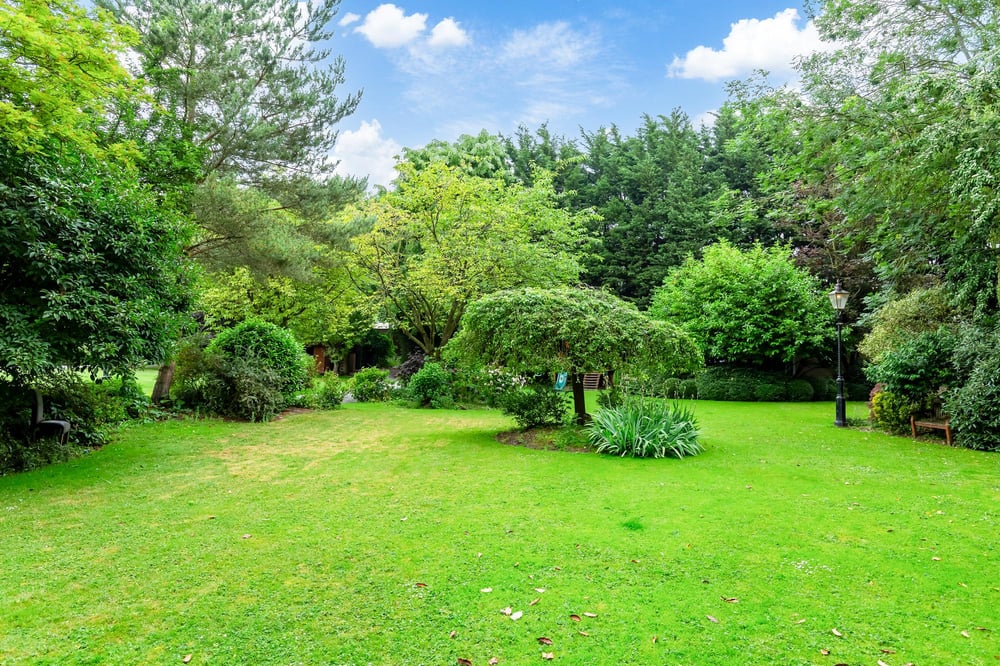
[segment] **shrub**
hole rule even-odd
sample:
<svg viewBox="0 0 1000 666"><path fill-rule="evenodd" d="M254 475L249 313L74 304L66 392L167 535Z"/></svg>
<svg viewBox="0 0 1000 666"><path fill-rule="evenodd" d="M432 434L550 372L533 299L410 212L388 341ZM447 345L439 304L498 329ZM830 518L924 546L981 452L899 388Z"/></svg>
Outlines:
<svg viewBox="0 0 1000 666"><path fill-rule="evenodd" d="M220 391L213 394L213 411L224 416L257 422L269 421L289 402L279 388L283 383L283 378L276 370L263 366L248 359L231 359L225 363L218 377Z"/></svg>
<svg viewBox="0 0 1000 666"><path fill-rule="evenodd" d="M603 408L616 407L621 405L625 398L625 394L621 387L613 384L610 388L600 391L597 398L598 405Z"/></svg>
<svg viewBox="0 0 1000 666"><path fill-rule="evenodd" d="M390 395L390 386L388 380L388 371L375 368L366 368L356 372L351 381L351 393L358 402L379 402L387 400Z"/></svg>
<svg viewBox="0 0 1000 666"><path fill-rule="evenodd" d="M786 399L792 402L803 402L812 400L814 397L814 389L811 383L803 379L793 379L786 384Z"/></svg>
<svg viewBox="0 0 1000 666"><path fill-rule="evenodd" d="M699 454L702 449L697 440L700 433L692 412L689 408L655 399L643 398L629 398L618 407L599 410L587 428L589 440L599 453L644 458L682 457Z"/></svg>
<svg viewBox="0 0 1000 666"><path fill-rule="evenodd" d="M435 408L446 408L454 405L450 373L438 362L427 362L411 377L407 387L407 393L410 399L417 402L422 406L429 406Z"/></svg>
<svg viewBox="0 0 1000 666"><path fill-rule="evenodd" d="M904 342L894 349L882 354L878 363L870 365L866 368L866 375L874 382L883 384L887 391L904 397L912 401L920 401L926 396L937 391L940 387L951 383L954 377L954 369L950 362L955 346L956 339L954 333L943 326L936 331L922 333Z"/></svg>
<svg viewBox="0 0 1000 666"><path fill-rule="evenodd" d="M307 380L310 361L303 348L289 331L267 322L248 321L223 331L206 346L206 354L219 356L225 365L231 364L237 359L244 359L243 363L237 364L227 369L229 374L234 376L255 367L267 371L269 379L276 382L274 389L286 400L291 400L294 394L304 388Z"/></svg>
<svg viewBox="0 0 1000 666"><path fill-rule="evenodd" d="M681 381L678 394L678 398L683 399L693 399L697 398L698 390L697 380L693 378L688 378Z"/></svg>
<svg viewBox="0 0 1000 666"><path fill-rule="evenodd" d="M347 386L336 375L328 374L316 380L314 392L314 406L319 409L330 410L339 408L342 404L347 392Z"/></svg>
<svg viewBox="0 0 1000 666"><path fill-rule="evenodd" d="M661 397L674 399L682 397L678 394L680 393L681 379L671 377L663 380L662 387Z"/></svg>
<svg viewBox="0 0 1000 666"><path fill-rule="evenodd" d="M978 362L972 363L959 356L959 361L968 363L973 368L963 386L946 393L944 406L956 434L956 443L964 447L981 450L1000 451L1000 335L993 333L992 344L980 346Z"/></svg>
<svg viewBox="0 0 1000 666"><path fill-rule="evenodd" d="M774 381L767 377L761 377L754 388L754 399L764 402L780 402L788 399L788 395L787 384L783 381Z"/></svg>
<svg viewBox="0 0 1000 666"><path fill-rule="evenodd" d="M744 369L735 369L718 366L716 367L708 368L697 377L698 398L704 400L735 401L753 401L755 397L755 387L757 382L752 372Z"/></svg>
<svg viewBox="0 0 1000 666"><path fill-rule="evenodd" d="M925 289L917 289L900 298L887 302L876 310L869 318L871 329L858 346L858 351L870 361L874 363L880 362L883 355L896 349L902 345L909 339L917 336L921 333L934 331L942 325L950 324L955 320L956 314L949 302L947 290L941 286Z"/></svg>
<svg viewBox="0 0 1000 666"><path fill-rule="evenodd" d="M881 390L873 393L871 397L871 419L874 426L893 433L902 434L910 431L910 416L917 411L919 406L908 399L885 390Z"/></svg>
<svg viewBox="0 0 1000 666"><path fill-rule="evenodd" d="M414 352L408 356L406 360L398 366L398 378L405 383L423 367L427 358L423 352Z"/></svg>
<svg viewBox="0 0 1000 666"><path fill-rule="evenodd" d="M560 426L565 424L568 418L570 402L569 397L565 392L554 390L549 384L535 384L509 389L503 393L500 399L500 405L503 412L513 417L522 429L544 426Z"/></svg>

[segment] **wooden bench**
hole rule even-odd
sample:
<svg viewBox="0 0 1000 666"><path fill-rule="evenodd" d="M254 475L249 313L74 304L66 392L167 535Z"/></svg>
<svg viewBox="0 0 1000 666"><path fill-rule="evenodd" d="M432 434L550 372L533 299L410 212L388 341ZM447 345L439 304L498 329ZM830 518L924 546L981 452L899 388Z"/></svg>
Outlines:
<svg viewBox="0 0 1000 666"><path fill-rule="evenodd" d="M918 420L915 416L911 415L910 420L912 437L916 439L917 433L917 428L921 428L941 430L945 432L946 441L949 446L952 444L952 438L950 426L950 421L948 418L938 419L922 419Z"/></svg>

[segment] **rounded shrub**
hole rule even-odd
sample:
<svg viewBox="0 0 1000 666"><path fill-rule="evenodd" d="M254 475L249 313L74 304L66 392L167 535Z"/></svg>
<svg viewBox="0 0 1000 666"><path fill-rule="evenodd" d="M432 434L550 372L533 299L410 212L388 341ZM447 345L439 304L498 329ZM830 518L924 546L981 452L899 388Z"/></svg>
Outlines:
<svg viewBox="0 0 1000 666"><path fill-rule="evenodd" d="M566 392L554 390L550 385L537 383L510 389L502 394L500 401L502 411L513 418L522 429L545 426L560 426L565 424L569 416L570 399Z"/></svg>
<svg viewBox="0 0 1000 666"><path fill-rule="evenodd" d="M697 380L693 378L688 378L681 381L678 394L678 398L683 399L694 399L698 397L698 387Z"/></svg>
<svg viewBox="0 0 1000 666"><path fill-rule="evenodd" d="M717 366L704 370L697 378L698 398L704 400L731 401L755 401L755 390L757 382L752 372L744 369Z"/></svg>
<svg viewBox="0 0 1000 666"><path fill-rule="evenodd" d="M388 379L388 371L372 367L360 370L354 375L351 381L351 393L358 402L378 402L388 400L391 388Z"/></svg>
<svg viewBox="0 0 1000 666"><path fill-rule="evenodd" d="M786 384L786 400L793 402L804 402L813 400L814 396L814 389L811 383L804 379L793 379Z"/></svg>
<svg viewBox="0 0 1000 666"><path fill-rule="evenodd" d="M206 347L206 354L218 356L228 368L230 375L252 372L254 368L266 372L269 381L275 381L273 389L285 401L291 400L295 393L306 386L310 361L303 348L289 331L270 323L258 321L246 321L233 328L222 331ZM247 386L260 384L242 376L239 383ZM242 362L236 363L239 358Z"/></svg>
<svg viewBox="0 0 1000 666"><path fill-rule="evenodd" d="M754 397L757 401L766 402L779 402L788 399L787 384L783 381L775 381L771 378L767 376L762 376L754 388Z"/></svg>
<svg viewBox="0 0 1000 666"><path fill-rule="evenodd" d="M314 392L314 406L319 409L331 410L339 408L342 404L347 392L347 387L343 381L335 375L328 374L316 380Z"/></svg>
<svg viewBox="0 0 1000 666"><path fill-rule="evenodd" d="M598 452L625 457L652 458L674 457L679 458L699 454L703 450L697 440L700 433L693 413L689 408L655 399L634 397L626 399L620 406L599 410L587 428L588 438Z"/></svg>
<svg viewBox="0 0 1000 666"><path fill-rule="evenodd" d="M811 376L804 378L812 385L814 394L813 399L817 401L826 401L835 399L837 392L836 382L833 378Z"/></svg>
<svg viewBox="0 0 1000 666"><path fill-rule="evenodd" d="M680 393L681 380L678 378L671 377L663 380L662 385L662 395L661 397L674 399L682 397L678 394Z"/></svg>
<svg viewBox="0 0 1000 666"><path fill-rule="evenodd" d="M916 411L918 406L910 400L885 390L881 390L874 393L871 397L870 406L872 424L876 427L892 433L903 434L910 431L910 416Z"/></svg>
<svg viewBox="0 0 1000 666"><path fill-rule="evenodd" d="M427 362L410 378L406 391L410 399L425 407L442 408L452 407L454 403L451 382L451 374L438 362Z"/></svg>

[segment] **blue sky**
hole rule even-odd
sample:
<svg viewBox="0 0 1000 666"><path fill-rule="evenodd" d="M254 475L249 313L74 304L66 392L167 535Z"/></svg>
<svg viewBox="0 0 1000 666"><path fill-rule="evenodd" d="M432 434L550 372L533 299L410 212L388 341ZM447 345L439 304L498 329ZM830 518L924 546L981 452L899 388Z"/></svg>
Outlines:
<svg viewBox="0 0 1000 666"><path fill-rule="evenodd" d="M719 0L703 2L680 0L501 0L486 2L447 0L399 0L394 4L368 0L342 0L331 48L345 58L347 81L339 91L364 90L358 111L341 123L336 155L343 173L369 176L373 184L386 184L392 176L393 158L403 147L418 147L433 139L451 140L485 130L511 135L521 123L533 128L547 121L552 131L570 137L614 123L629 134L637 127L643 114L665 114L679 107L697 122L725 101L725 81L747 77L755 69L768 69L778 82L792 79L791 60L820 46L800 0Z"/></svg>

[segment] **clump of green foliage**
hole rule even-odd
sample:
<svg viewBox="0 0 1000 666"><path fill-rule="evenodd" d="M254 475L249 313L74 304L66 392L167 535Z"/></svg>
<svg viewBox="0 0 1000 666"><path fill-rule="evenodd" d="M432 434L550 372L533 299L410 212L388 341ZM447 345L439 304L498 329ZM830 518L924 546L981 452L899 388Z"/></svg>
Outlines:
<svg viewBox="0 0 1000 666"><path fill-rule="evenodd" d="M909 339L923 333L936 331L940 326L954 322L955 312L949 301L945 288L941 286L925 289L916 289L901 298L889 301L877 309L868 319L871 329L858 345L858 351L872 363L878 363L885 354L901 346Z"/></svg>
<svg viewBox="0 0 1000 666"><path fill-rule="evenodd" d="M919 410L920 405L904 397L885 390L878 386L876 391L872 394L870 402L870 411L872 424L876 427L897 434L904 434L910 431L910 417Z"/></svg>
<svg viewBox="0 0 1000 666"><path fill-rule="evenodd" d="M748 367L771 367L793 361L825 347L832 336L832 312L817 279L808 272L795 266L787 248L775 247L766 249L759 245L743 251L723 241L705 248L701 261L690 257L680 266L672 270L654 297L650 312L655 318L672 322L696 339L704 353L706 362Z"/></svg>
<svg viewBox="0 0 1000 666"><path fill-rule="evenodd" d="M944 410L949 416L956 433L956 443L964 447L982 450L1000 451L1000 327L979 326L969 328L956 342L953 358L955 371L961 380L960 386L947 392L944 397Z"/></svg>
<svg viewBox="0 0 1000 666"><path fill-rule="evenodd" d="M451 374L438 362L426 362L410 379L406 387L406 392L410 399L425 407L440 408L447 408L454 406L454 399L451 384Z"/></svg>
<svg viewBox="0 0 1000 666"><path fill-rule="evenodd" d="M267 421L296 400L306 386L310 359L290 332L270 323L249 321L224 331L206 345L204 336L193 338L178 354L175 396L185 406L223 416L254 421Z"/></svg>
<svg viewBox="0 0 1000 666"><path fill-rule="evenodd" d="M342 380L337 376L333 374L328 374L314 380L313 393L310 407L311 406L318 409L330 410L340 408L349 389Z"/></svg>
<svg viewBox="0 0 1000 666"><path fill-rule="evenodd" d="M351 393L358 402L381 402L389 399L391 391L387 370L372 367L360 370L354 375L351 381Z"/></svg>
<svg viewBox="0 0 1000 666"><path fill-rule="evenodd" d="M514 418L520 428L525 429L546 426L560 426L566 423L569 415L570 399L567 393L555 390L546 383L535 382L530 384L509 389L503 392L498 401L504 413Z"/></svg>
<svg viewBox="0 0 1000 666"><path fill-rule="evenodd" d="M700 432L692 410L684 406L659 400L639 397L629 397L618 406L599 410L587 428L588 436L591 443L599 453L642 458L684 457L698 454L703 450L697 440Z"/></svg>
<svg viewBox="0 0 1000 666"><path fill-rule="evenodd" d="M921 402L929 395L935 394L943 387L950 385L955 380L955 372L951 360L956 341L955 334L948 328L942 327L934 331L927 331L908 339L892 349L882 353L877 363L867 366L866 374L872 381L882 384L886 390L914 402Z"/></svg>

